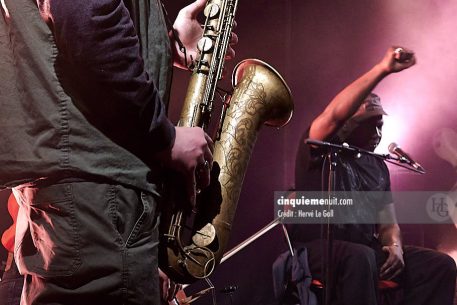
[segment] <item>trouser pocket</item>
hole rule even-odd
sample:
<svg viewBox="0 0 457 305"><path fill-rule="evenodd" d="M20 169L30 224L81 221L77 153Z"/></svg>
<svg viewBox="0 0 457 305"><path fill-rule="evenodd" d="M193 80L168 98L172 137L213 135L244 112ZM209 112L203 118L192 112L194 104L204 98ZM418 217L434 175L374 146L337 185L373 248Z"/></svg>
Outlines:
<svg viewBox="0 0 457 305"><path fill-rule="evenodd" d="M43 187L24 187L15 189L15 195L19 197L20 211L18 218L16 234L16 244L15 251L22 273L36 274L43 278L59 276L70 276L81 266L80 247L79 224L76 216L73 195L72 185L64 183Z"/></svg>
<svg viewBox="0 0 457 305"><path fill-rule="evenodd" d="M159 221L158 215L156 215L156 199L153 194L141 192L139 195L139 205L142 206L142 211L135 223L127 239L125 244L127 248L138 246L143 243L148 242L152 240L157 241L158 237L158 225Z"/></svg>

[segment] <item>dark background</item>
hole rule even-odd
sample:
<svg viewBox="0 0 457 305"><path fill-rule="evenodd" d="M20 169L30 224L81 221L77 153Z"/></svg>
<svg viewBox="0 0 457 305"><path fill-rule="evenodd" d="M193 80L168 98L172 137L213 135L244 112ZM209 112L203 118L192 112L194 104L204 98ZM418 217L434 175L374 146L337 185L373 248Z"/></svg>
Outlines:
<svg viewBox="0 0 457 305"><path fill-rule="evenodd" d="M397 142L427 169L427 175L414 174L402 169L391 168L392 188L397 191L448 191L456 184L457 148L446 161L436 155L434 148L437 133L446 127L456 132L457 68L457 37L454 32L457 27L457 5L454 1L412 0L331 0L251 0L240 1L236 17L239 42L236 48L237 57L225 65L230 72L236 63L247 58L257 58L266 61L280 72L290 87L294 98L295 114L288 126L278 130L266 127L260 131L245 178L236 214L228 250L255 233L274 219L273 206L274 191L285 190L294 187L295 155L300 135L313 119L339 91L379 61L389 46L398 45L413 49L418 59L418 64L409 70L388 77L373 91L379 94L389 115L385 120L384 138L376 152L385 153L390 142ZM238 285L238 290L232 295L233 303L226 295L218 294L219 304L268 304L273 303L271 265L277 255L287 250L280 226L276 227L219 266L210 278L218 291L229 285ZM455 227L451 225L404 225L402 227L406 242L440 249L456 256L457 236ZM188 72L175 70L170 116L176 122L179 115L188 80ZM164 1L172 19L183 4L192 1ZM204 284L196 283L187 288L189 292L197 290ZM212 299L208 296L195 304L210 304ZM456 147L447 139L447 147ZM227 87L229 76L221 85ZM457 145L457 137L452 141Z"/></svg>

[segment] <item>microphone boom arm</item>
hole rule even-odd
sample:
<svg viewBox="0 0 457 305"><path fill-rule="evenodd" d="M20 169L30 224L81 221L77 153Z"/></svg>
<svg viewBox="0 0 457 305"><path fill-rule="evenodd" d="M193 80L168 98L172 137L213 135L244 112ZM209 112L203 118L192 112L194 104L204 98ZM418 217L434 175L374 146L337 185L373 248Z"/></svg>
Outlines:
<svg viewBox="0 0 457 305"><path fill-rule="evenodd" d="M404 168L421 174L425 174L426 172L424 168L415 162L410 158L402 156L387 154L380 154L350 145L346 143L341 144L337 144L318 140L310 139L306 139L305 144L318 146L330 148L335 148L362 154L370 155L374 157L379 158L385 161L390 163ZM397 144L393 143L392 144Z"/></svg>

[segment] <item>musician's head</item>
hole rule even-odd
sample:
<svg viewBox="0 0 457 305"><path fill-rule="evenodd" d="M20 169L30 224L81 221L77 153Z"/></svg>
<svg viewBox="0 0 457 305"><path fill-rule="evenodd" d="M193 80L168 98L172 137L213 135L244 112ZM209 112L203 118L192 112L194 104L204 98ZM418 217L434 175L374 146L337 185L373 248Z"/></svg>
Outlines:
<svg viewBox="0 0 457 305"><path fill-rule="evenodd" d="M373 151L377 146L381 140L382 135L383 117L387 113L383 110L379 96L373 93L371 93L364 101L356 112L344 125L339 132L338 135L340 139L349 144L368 150Z"/></svg>

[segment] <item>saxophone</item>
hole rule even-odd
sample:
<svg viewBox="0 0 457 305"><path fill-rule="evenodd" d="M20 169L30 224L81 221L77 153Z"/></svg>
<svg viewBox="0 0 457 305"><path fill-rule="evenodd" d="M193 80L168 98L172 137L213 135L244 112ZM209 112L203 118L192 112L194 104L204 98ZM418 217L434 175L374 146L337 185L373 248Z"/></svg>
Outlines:
<svg viewBox="0 0 457 305"><path fill-rule="evenodd" d="M244 177L253 147L256 141L258 131L263 124L278 127L284 126L290 120L293 110L293 104L290 90L282 77L270 66L264 62L256 59L247 59L235 66L232 76L233 93L225 99L215 143L213 155L214 162L211 176L217 178L216 184L221 187L217 191L221 201L219 209L214 213L206 213L204 209L215 210L213 203L201 202L204 197L203 192L197 199L197 211L187 211L172 204L168 209L162 212L160 228L159 265L176 283L190 283L209 276L221 260L228 241ZM238 0L208 0L204 12L206 20L203 26L204 33L198 44L198 56L192 74L178 125L190 127L199 126L207 131L213 110L213 102L216 91L217 82L221 79L224 62L234 21Z"/></svg>

